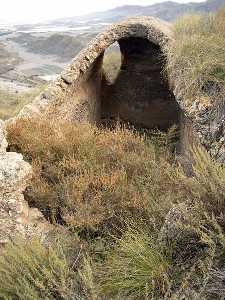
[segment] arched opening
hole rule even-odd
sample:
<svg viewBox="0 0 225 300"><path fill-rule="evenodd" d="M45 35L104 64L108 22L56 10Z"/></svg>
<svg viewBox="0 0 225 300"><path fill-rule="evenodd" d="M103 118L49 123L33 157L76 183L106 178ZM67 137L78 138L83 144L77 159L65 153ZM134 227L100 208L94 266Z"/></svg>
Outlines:
<svg viewBox="0 0 225 300"><path fill-rule="evenodd" d="M104 79L107 83L109 85L114 84L118 76L121 69L121 56L120 47L118 42L115 42L105 50L103 62L103 76L105 77Z"/></svg>
<svg viewBox="0 0 225 300"><path fill-rule="evenodd" d="M101 118L104 120L119 120L127 122L139 127L144 127L149 129L156 128L164 130L175 124L179 124L180 110L172 92L169 89L167 81L163 75L164 61L162 52L159 46L146 39L137 37L122 38L118 42L121 54L121 63L117 77L112 80L108 80L107 76L103 77L101 93Z"/></svg>

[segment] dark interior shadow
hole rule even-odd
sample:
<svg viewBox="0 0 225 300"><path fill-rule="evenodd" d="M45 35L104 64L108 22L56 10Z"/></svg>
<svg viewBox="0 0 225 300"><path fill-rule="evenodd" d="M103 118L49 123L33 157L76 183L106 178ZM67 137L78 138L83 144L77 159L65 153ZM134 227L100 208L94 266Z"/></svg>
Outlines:
<svg viewBox="0 0 225 300"><path fill-rule="evenodd" d="M143 38L128 38L117 41L119 42L122 58L121 69L114 84L109 84L104 79L102 83L101 106L101 117L105 120L120 120L131 123L136 126L151 129L156 128L164 130L175 124L179 124L180 110L172 92L169 89L168 83L162 75L164 64L163 56L160 47Z"/></svg>

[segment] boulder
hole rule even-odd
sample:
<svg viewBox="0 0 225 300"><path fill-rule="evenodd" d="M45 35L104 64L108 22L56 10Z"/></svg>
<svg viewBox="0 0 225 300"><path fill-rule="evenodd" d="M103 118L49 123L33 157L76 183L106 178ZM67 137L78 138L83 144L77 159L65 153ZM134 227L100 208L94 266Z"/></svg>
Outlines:
<svg viewBox="0 0 225 300"><path fill-rule="evenodd" d="M4 122L0 120L0 244L2 245L15 235L20 234L26 236L37 235L35 234L41 235L47 233L50 227L40 212L36 209L29 208L28 205L24 199L23 193L32 174L32 169L30 165L23 160L23 156L20 154L6 151L7 145L4 133Z"/></svg>

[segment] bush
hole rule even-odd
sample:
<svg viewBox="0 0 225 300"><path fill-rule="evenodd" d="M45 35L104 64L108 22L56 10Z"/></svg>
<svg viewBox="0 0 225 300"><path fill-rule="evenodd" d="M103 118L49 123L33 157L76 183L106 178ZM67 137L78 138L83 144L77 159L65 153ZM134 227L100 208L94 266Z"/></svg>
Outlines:
<svg viewBox="0 0 225 300"><path fill-rule="evenodd" d="M208 268L214 264L219 265L224 261L224 220L225 186L224 167L212 160L205 150L199 148L193 149L193 176L187 177L181 167L175 163L174 157L168 149L171 139L168 135L154 133L153 135L141 134L123 127L112 129L101 129L88 125L76 125L62 121L46 121L35 119L21 119L8 125L8 139L11 150L16 150L23 153L25 158L33 164L34 176L25 195L30 204L41 209L52 222L56 221L64 225L67 231L78 232L81 240L81 244L85 246L79 252L79 263L73 271L72 290L74 285L83 299L147 299L169 296L170 292L175 295L177 291L184 291L186 283L188 292L193 290L192 278L194 278L196 293L201 285L205 289L207 277L202 271L208 272ZM185 237L177 235L178 242L171 245L169 250L165 251L165 245L160 243L159 237L169 211L175 205L180 203L189 209L181 212L181 224L169 223L169 228L176 229L178 233L186 233ZM73 252L66 254L66 264L70 267L76 259ZM24 247L20 251L32 261L33 253ZM8 273L14 273L14 261ZM2 260L7 262L7 254ZM170 134L173 140L174 130Z"/></svg>
<svg viewBox="0 0 225 300"><path fill-rule="evenodd" d="M213 160L207 152L203 149L199 148L195 148L193 151L194 163L193 165L194 177L186 180L186 185L191 191L193 197L197 203L201 203L204 207L203 211L214 215L219 217L221 214L225 215L225 211L224 207L225 201L225 170L224 165L222 165Z"/></svg>
<svg viewBox="0 0 225 300"><path fill-rule="evenodd" d="M77 288L75 289L76 280L75 273L69 265L63 245L58 242L47 247L42 244L40 240L36 239L29 241L18 237L18 238L6 245L0 257L0 298L5 300L7 299L42 300L51 299L76 299Z"/></svg>
<svg viewBox="0 0 225 300"><path fill-rule="evenodd" d="M30 205L37 207L51 220L76 226L88 225L92 226L106 221L125 210L134 209L139 212L148 209L149 214L153 209L155 213L152 218L158 218L158 223L171 206L172 202L177 201L180 196L179 187L171 184L174 170L170 163L172 156L166 146L158 147L146 137L125 128L117 128L113 130L101 129L87 125L76 125L60 121L44 121L39 119L27 120L20 119L8 126L8 139L11 149L23 153L26 159L31 162L34 170L34 176L25 195Z"/></svg>

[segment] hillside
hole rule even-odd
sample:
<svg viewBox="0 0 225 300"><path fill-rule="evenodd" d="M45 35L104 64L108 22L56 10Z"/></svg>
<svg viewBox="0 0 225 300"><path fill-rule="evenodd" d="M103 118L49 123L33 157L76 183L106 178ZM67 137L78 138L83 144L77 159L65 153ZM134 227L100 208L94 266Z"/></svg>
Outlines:
<svg viewBox="0 0 225 300"><path fill-rule="evenodd" d="M192 3L182 4L172 1L167 1L147 6L134 5L128 5L115 8L107 11L99 12L83 16L78 17L64 18L52 21L52 23L57 24L62 24L75 23L80 21L85 22L93 22L97 20L101 20L101 22L114 22L125 17L132 16L151 16L158 17L167 21L170 21L174 19L179 16L189 12L204 12L215 11L224 4L224 0L207 0L209 1L198 3Z"/></svg>
<svg viewBox="0 0 225 300"><path fill-rule="evenodd" d="M19 59L18 53L14 53L10 52L7 51L4 44L2 43L0 43L0 75L5 73L6 72L10 71L8 70L13 70L16 65L20 62L20 57Z"/></svg>
<svg viewBox="0 0 225 300"><path fill-rule="evenodd" d="M26 48L30 52L43 55L53 55L57 56L59 60L67 62L78 54L79 51L86 46L87 42L94 36L91 34L85 34L81 35L79 39L76 37L68 34L64 34L56 33L49 36L35 36L31 34L26 33L22 33L11 40L15 42Z"/></svg>
<svg viewBox="0 0 225 300"><path fill-rule="evenodd" d="M146 17L130 18L114 25L98 35L31 104L24 107L18 116L0 125L0 300L221 300L225 299L225 111L225 8L213 14L196 14L183 16L171 25L159 19ZM109 82L103 58L106 49L115 41L119 42L122 55L121 67L114 81ZM139 113L144 120L145 113L152 124L134 123ZM112 119L110 99L114 110L117 104L121 105ZM169 121L164 127L157 120L165 121L167 116Z"/></svg>
<svg viewBox="0 0 225 300"><path fill-rule="evenodd" d="M195 3L181 4L171 1L145 6L135 5L118 7L107 11L99 12L83 16L77 16L58 19L44 23L32 24L23 24L12 26L4 24L0 25L0 35L6 49L1 48L0 59L0 65L1 81L5 85L11 87L12 81L16 91L21 88L21 84L24 85L23 77L28 77L28 82L31 76L36 77L41 76L41 79L48 80L55 77L70 60L77 55L80 50L86 46L88 42L108 25L113 22L128 16L154 16L170 21L174 19L178 16L188 12L201 12L214 11L224 3L224 0L209 0L205 2Z"/></svg>

